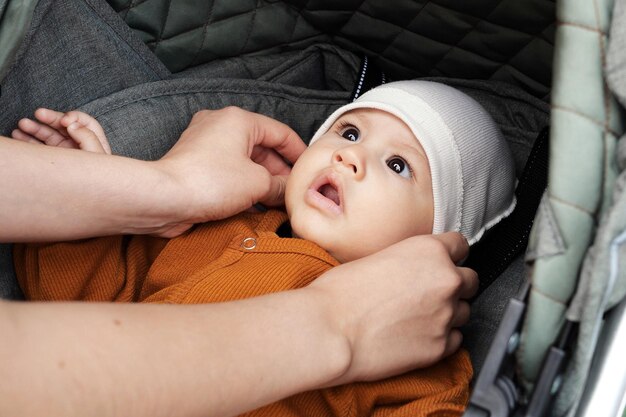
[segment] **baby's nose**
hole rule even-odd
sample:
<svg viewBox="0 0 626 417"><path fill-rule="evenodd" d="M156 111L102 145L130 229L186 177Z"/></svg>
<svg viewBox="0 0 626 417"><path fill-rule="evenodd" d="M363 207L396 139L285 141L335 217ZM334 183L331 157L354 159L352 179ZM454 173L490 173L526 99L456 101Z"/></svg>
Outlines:
<svg viewBox="0 0 626 417"><path fill-rule="evenodd" d="M365 173L365 159L363 153L354 145L342 148L334 152L333 157L332 156L334 165L342 169L346 170L358 179L362 178Z"/></svg>

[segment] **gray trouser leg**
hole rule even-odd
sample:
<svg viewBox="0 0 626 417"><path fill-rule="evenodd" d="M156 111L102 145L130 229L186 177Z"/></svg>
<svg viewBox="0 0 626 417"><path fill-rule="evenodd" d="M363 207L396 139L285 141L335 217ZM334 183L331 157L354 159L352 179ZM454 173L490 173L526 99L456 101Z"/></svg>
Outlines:
<svg viewBox="0 0 626 417"><path fill-rule="evenodd" d="M11 68L1 83L0 106L0 134L8 135L21 117L30 116L37 107L47 107L63 111L76 108L85 103L135 85L167 78L170 72L131 31L116 13L102 0L41 0L35 9L31 27L17 53Z"/></svg>

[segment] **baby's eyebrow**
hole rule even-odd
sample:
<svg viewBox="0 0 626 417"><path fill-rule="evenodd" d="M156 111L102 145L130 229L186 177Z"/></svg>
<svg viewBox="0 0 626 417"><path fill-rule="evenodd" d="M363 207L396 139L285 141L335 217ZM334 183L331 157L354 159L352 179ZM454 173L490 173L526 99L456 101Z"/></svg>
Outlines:
<svg viewBox="0 0 626 417"><path fill-rule="evenodd" d="M368 120L364 115L357 111L352 111L354 112L349 112L344 114L337 119L336 123L340 122L344 122L355 125L355 127L362 127L367 128L370 124Z"/></svg>
<svg viewBox="0 0 626 417"><path fill-rule="evenodd" d="M420 159L422 159L427 162L429 160L428 159L423 148L419 145L419 141L414 144L410 145L406 143L399 143L398 146L410 155L415 156ZM416 141L415 137L412 141Z"/></svg>

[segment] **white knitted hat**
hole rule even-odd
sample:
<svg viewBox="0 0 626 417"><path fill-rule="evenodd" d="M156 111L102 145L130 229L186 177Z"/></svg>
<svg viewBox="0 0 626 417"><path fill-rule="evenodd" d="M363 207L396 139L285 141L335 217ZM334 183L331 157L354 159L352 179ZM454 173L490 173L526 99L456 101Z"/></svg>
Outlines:
<svg viewBox="0 0 626 417"><path fill-rule="evenodd" d="M433 234L459 230L472 245L491 227L510 214L515 206L515 168L509 147L494 121L482 106L469 96L449 86L434 82L413 80L388 83L370 90L356 100L336 110L321 126L311 140L310 145L327 131L342 114L357 108L373 108L388 112L399 118L409 127L424 149L430 165L434 200L434 213Z"/></svg>

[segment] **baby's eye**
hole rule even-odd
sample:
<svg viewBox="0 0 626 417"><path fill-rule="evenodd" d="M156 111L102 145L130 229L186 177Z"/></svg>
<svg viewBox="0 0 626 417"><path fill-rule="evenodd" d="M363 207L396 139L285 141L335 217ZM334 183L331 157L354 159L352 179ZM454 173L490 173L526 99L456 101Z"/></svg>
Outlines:
<svg viewBox="0 0 626 417"><path fill-rule="evenodd" d="M407 178L411 178L411 169L409 165L402 158L398 157L393 157L387 161L387 166L393 171L403 177Z"/></svg>
<svg viewBox="0 0 626 417"><path fill-rule="evenodd" d="M360 134L358 130L354 127L347 127L341 132L341 136L344 138L353 142L356 142L359 138Z"/></svg>

